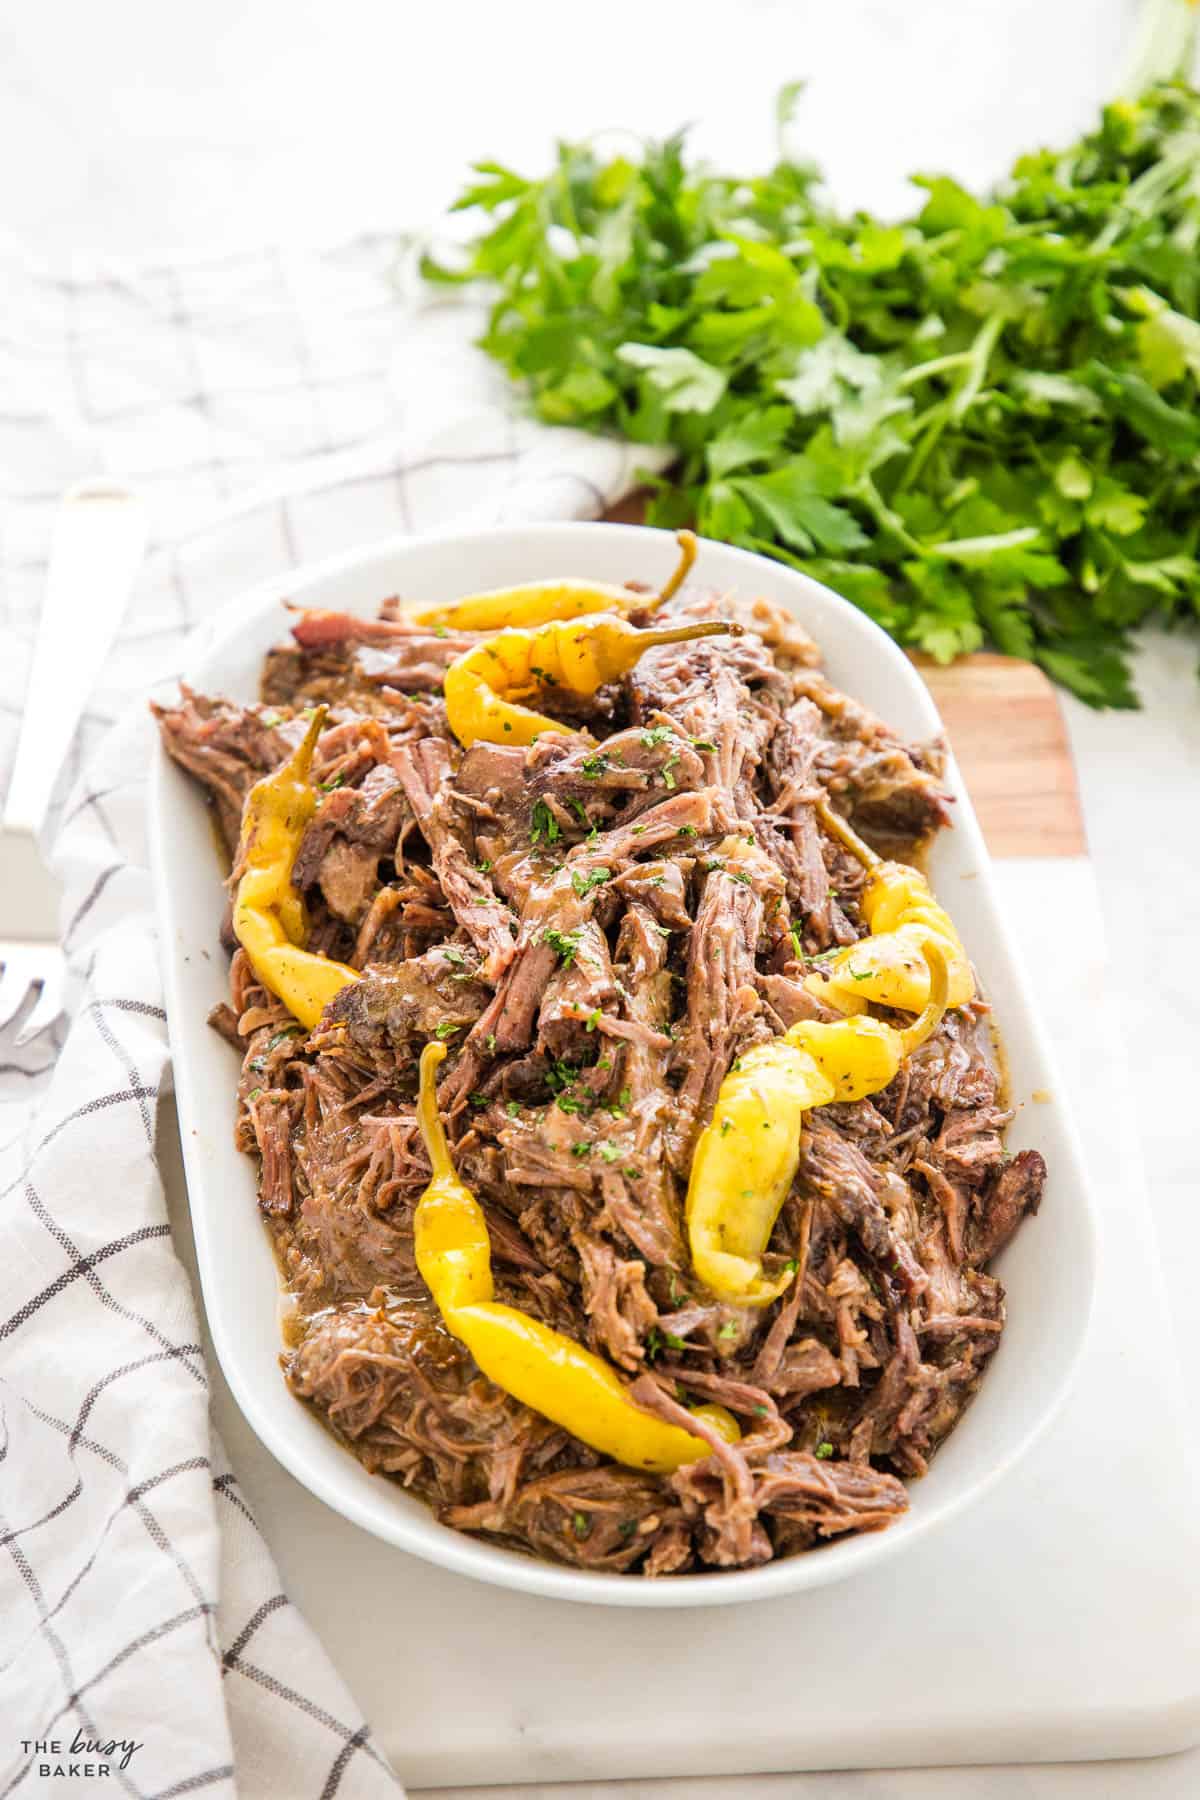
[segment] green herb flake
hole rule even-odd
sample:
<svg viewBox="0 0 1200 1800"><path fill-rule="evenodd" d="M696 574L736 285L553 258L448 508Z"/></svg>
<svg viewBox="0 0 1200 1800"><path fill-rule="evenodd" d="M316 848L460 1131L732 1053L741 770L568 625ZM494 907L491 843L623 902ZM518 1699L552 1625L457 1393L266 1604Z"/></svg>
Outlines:
<svg viewBox="0 0 1200 1800"><path fill-rule="evenodd" d="M719 1340L727 1340L735 1338L739 1335L737 1322L731 1320L722 1325L717 1332L717 1336Z"/></svg>
<svg viewBox="0 0 1200 1800"><path fill-rule="evenodd" d="M463 1028L449 1021L443 1021L435 1027L434 1036L440 1040L446 1040Z"/></svg>
<svg viewBox="0 0 1200 1800"><path fill-rule="evenodd" d="M582 1511L575 1511L572 1515L572 1527L575 1537L580 1540L586 1539L590 1534L592 1527L591 1515Z"/></svg>
<svg viewBox="0 0 1200 1800"><path fill-rule="evenodd" d="M505 1105L505 1111L508 1117L514 1119L520 1115L522 1109L518 1102L514 1100L508 1100Z"/></svg>
<svg viewBox="0 0 1200 1800"><path fill-rule="evenodd" d="M599 1154L606 1164L613 1164L619 1160L620 1152L618 1148L610 1142L605 1142L598 1145Z"/></svg>
<svg viewBox="0 0 1200 1800"><path fill-rule="evenodd" d="M561 838L561 828L555 815L545 800L539 799L533 804L529 837L530 843L535 846L544 843L548 845L555 843Z"/></svg>
<svg viewBox="0 0 1200 1800"><path fill-rule="evenodd" d="M580 898L585 898L597 888L602 886L610 881L612 872L608 867L598 866L588 871L571 870L571 881L574 892Z"/></svg>
<svg viewBox="0 0 1200 1800"><path fill-rule="evenodd" d="M541 941L556 952L564 968L571 968L580 949L581 933L578 929L567 932L552 927L548 927L542 931Z"/></svg>
<svg viewBox="0 0 1200 1800"><path fill-rule="evenodd" d="M814 1454L817 1458L822 1460L831 1458L834 1453L834 1447L832 1443L827 1440L818 1443L815 1447Z"/></svg>

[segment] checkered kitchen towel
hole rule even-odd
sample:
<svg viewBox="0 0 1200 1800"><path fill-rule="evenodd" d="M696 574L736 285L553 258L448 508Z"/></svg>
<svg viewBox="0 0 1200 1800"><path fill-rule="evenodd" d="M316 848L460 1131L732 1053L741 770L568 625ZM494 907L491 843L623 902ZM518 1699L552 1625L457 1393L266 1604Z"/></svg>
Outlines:
<svg viewBox="0 0 1200 1800"><path fill-rule="evenodd" d="M102 471L137 484L152 511L151 551L119 640L97 683L62 786L54 857L66 886L65 939L75 980L69 1026L18 1051L8 1030L0 1047L0 1794L80 1794L102 1779L130 1795L381 1796L400 1792L348 1693L282 1590L271 1556L213 1432L194 1298L171 1243L155 1152L156 1109L170 1076L143 837L143 778L153 746L146 699L172 689L190 631L243 587L302 562L387 535L456 521L591 516L631 485L633 452L516 417L499 378L469 346L477 319L463 306L403 291L391 242L371 238L331 250L48 272L0 248L0 474L7 490L0 681L0 781L11 764L57 497L73 480Z"/></svg>

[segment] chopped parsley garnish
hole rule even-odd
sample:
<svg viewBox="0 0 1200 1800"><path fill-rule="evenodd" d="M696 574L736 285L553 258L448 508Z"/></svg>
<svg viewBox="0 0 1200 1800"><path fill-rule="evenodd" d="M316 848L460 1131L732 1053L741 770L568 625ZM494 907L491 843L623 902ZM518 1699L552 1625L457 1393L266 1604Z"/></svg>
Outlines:
<svg viewBox="0 0 1200 1800"><path fill-rule="evenodd" d="M553 844L561 838L561 829L556 817L545 800L539 799L533 804L529 837L532 845Z"/></svg>
<svg viewBox="0 0 1200 1800"><path fill-rule="evenodd" d="M738 1333L738 1327L735 1321L730 1320L720 1327L717 1333L718 1340L726 1340L737 1337Z"/></svg>
<svg viewBox="0 0 1200 1800"><path fill-rule="evenodd" d="M303 1033L301 1026L289 1026L276 1031L269 1039L266 1046L267 1053L272 1051L282 1043Z"/></svg>
<svg viewBox="0 0 1200 1800"><path fill-rule="evenodd" d="M717 749L717 745L712 740L697 738L691 738L691 743L693 748L700 752L715 753Z"/></svg>
<svg viewBox="0 0 1200 1800"><path fill-rule="evenodd" d="M618 1148L609 1141L598 1145L599 1154L608 1165L614 1163L619 1159L620 1153Z"/></svg>
<svg viewBox="0 0 1200 1800"><path fill-rule="evenodd" d="M602 1017L602 1011L600 1007L597 1007L588 1015L585 1024L585 1030L591 1032L596 1030Z"/></svg>
<svg viewBox="0 0 1200 1800"><path fill-rule="evenodd" d="M663 1332L663 1340L667 1346L675 1350L684 1350L688 1347L685 1339L671 1332Z"/></svg>
<svg viewBox="0 0 1200 1800"><path fill-rule="evenodd" d="M443 954L446 960L456 966L461 967L465 965L465 959L461 950L457 946L443 946Z"/></svg>
<svg viewBox="0 0 1200 1800"><path fill-rule="evenodd" d="M505 1105L505 1112L509 1118L514 1118L518 1117L522 1109L517 1101L513 1100L508 1100Z"/></svg>
<svg viewBox="0 0 1200 1800"><path fill-rule="evenodd" d="M461 1026L449 1021L443 1021L435 1027L434 1037L440 1040L446 1040L460 1030Z"/></svg>
<svg viewBox="0 0 1200 1800"><path fill-rule="evenodd" d="M585 779L592 780L598 779L611 767L612 757L607 753L599 751L585 756L580 765L581 772Z"/></svg>
<svg viewBox="0 0 1200 1800"><path fill-rule="evenodd" d="M572 1516L572 1525L575 1537L581 1540L586 1539L590 1534L592 1527L591 1515L581 1511L575 1511Z"/></svg>
<svg viewBox="0 0 1200 1800"><path fill-rule="evenodd" d="M675 734L670 726L659 726L651 729L643 730L641 734L641 744L647 748L656 748L672 741Z"/></svg>
<svg viewBox="0 0 1200 1800"><path fill-rule="evenodd" d="M579 930L564 932L549 926L543 931L541 941L556 952L564 968L571 968L580 949L581 935Z"/></svg>
<svg viewBox="0 0 1200 1800"><path fill-rule="evenodd" d="M832 1443L826 1440L817 1444L814 1451L814 1455L819 1459L828 1459L832 1457L834 1453L834 1447Z"/></svg>
<svg viewBox="0 0 1200 1800"><path fill-rule="evenodd" d="M804 955L803 943L799 926L793 922L788 929L796 958L802 960Z"/></svg>
<svg viewBox="0 0 1200 1800"><path fill-rule="evenodd" d="M593 890L606 884L611 878L611 870L604 866L599 866L587 872L571 870L571 883L577 897L586 898Z"/></svg>

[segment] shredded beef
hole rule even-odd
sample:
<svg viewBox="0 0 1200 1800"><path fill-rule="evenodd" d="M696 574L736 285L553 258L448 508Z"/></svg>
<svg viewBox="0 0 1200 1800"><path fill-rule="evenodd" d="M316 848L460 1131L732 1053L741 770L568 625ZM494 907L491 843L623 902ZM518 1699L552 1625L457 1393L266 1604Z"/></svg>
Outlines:
<svg viewBox="0 0 1200 1800"><path fill-rule="evenodd" d="M1004 1330L1005 1292L987 1266L1041 1201L1047 1167L1037 1151L1005 1152L1005 1104L984 999L952 1012L882 1093L811 1113L768 1258L794 1277L777 1303L750 1309L709 1294L690 1267L684 1209L694 1145L734 1058L800 1020L837 1017L805 985L808 958L864 935L861 869L822 827L817 801L827 799L884 855L911 857L948 819L940 746L908 744L819 673L817 648L788 613L764 600L686 588L654 613L659 620L735 616L743 636L661 647L590 703L550 705L562 724L525 748L479 742L464 751L449 731L440 689L448 664L477 637L419 627L391 600L374 620L329 611L298 614L289 643L266 658L260 704L245 706L191 692L157 714L167 752L203 786L233 859L247 791L298 743L311 704L331 709L313 760L318 802L292 867L313 948L361 970L307 1035L257 979L229 930L231 998L209 1020L241 1056L235 1141L259 1161L259 1204L295 1305L284 1363L288 1383L369 1468L414 1490L450 1525L565 1564L656 1579L812 1552L834 1536L886 1527L977 1389ZM448 1046L439 1094L459 1174L477 1196L489 1231L496 1295L606 1358L645 1410L703 1440L708 1453L668 1475L621 1468L493 1385L443 1323L416 1266L412 1219L430 1174L414 1111L419 1051L434 1035ZM733 1444L695 1407L723 1406L741 1430Z"/></svg>

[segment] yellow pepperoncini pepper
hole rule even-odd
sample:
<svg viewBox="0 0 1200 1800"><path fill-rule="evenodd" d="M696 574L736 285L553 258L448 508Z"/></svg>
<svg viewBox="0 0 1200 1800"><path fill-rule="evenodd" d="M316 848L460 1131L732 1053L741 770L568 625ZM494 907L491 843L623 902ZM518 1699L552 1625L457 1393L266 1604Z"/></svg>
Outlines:
<svg viewBox="0 0 1200 1800"><path fill-rule="evenodd" d="M619 617L592 615L577 620L553 622L532 630L508 629L480 642L454 660L445 673L444 691L448 720L456 736L467 748L478 740L527 746L542 732L567 729L559 722L518 703L522 698L556 689L588 697L605 684L629 672L646 651L660 645L741 631L737 625L717 619L662 628L638 629Z"/></svg>
<svg viewBox="0 0 1200 1800"><path fill-rule="evenodd" d="M324 722L325 707L316 708L304 738L291 757L252 788L245 802L238 862L242 870L233 906L233 929L262 985L279 998L308 1030L315 1028L328 1002L349 982L360 978L354 969L306 950L307 922L302 899L292 882L294 859L305 829L316 808L316 797L309 779L315 745Z"/></svg>
<svg viewBox="0 0 1200 1800"><path fill-rule="evenodd" d="M495 1301L487 1224L477 1201L455 1171L437 1108L436 1071L446 1052L442 1043L429 1043L421 1054L418 1120L433 1175L417 1207L414 1222L415 1259L449 1331L464 1344L483 1373L504 1390L595 1449L631 1467L665 1473L710 1454L710 1445L680 1428L661 1422L632 1403L614 1368L572 1340L521 1311ZM741 1436L736 1422L725 1408L706 1404L693 1411L730 1442Z"/></svg>
<svg viewBox="0 0 1200 1800"><path fill-rule="evenodd" d="M859 1099L888 1085L907 1056L935 1030L947 1005L948 962L941 942L932 939L926 949L929 999L919 1018L904 1032L873 1018L857 1017L832 1023L801 1021L770 1043L757 1046L740 1057L719 1090L712 1120L699 1137L693 1160L686 1205L686 1219L694 1270L716 1295L750 1306L764 1306L779 1296L791 1280L790 1270L773 1280L763 1274L761 1258L797 1170L804 1113L815 1106Z"/></svg>
<svg viewBox="0 0 1200 1800"><path fill-rule="evenodd" d="M421 608L411 616L418 625L459 631L495 631L511 627L530 628L554 621L608 613L628 614L631 610L650 611L671 597L682 584L695 560L698 542L689 530L676 533L681 556L673 575L657 595L651 595L623 586L562 581L530 583L466 596L451 604Z"/></svg>
<svg viewBox="0 0 1200 1800"><path fill-rule="evenodd" d="M881 859L844 821L821 801L816 809L822 822L871 873L859 904L872 935L847 946L805 978L807 989L842 1012L862 1012L868 1002L919 1013L926 1006L930 991L928 965L923 954L925 945L935 940L943 946L948 966L948 1007L964 1006L976 992L972 967L951 918L934 896L925 877L912 866Z"/></svg>

